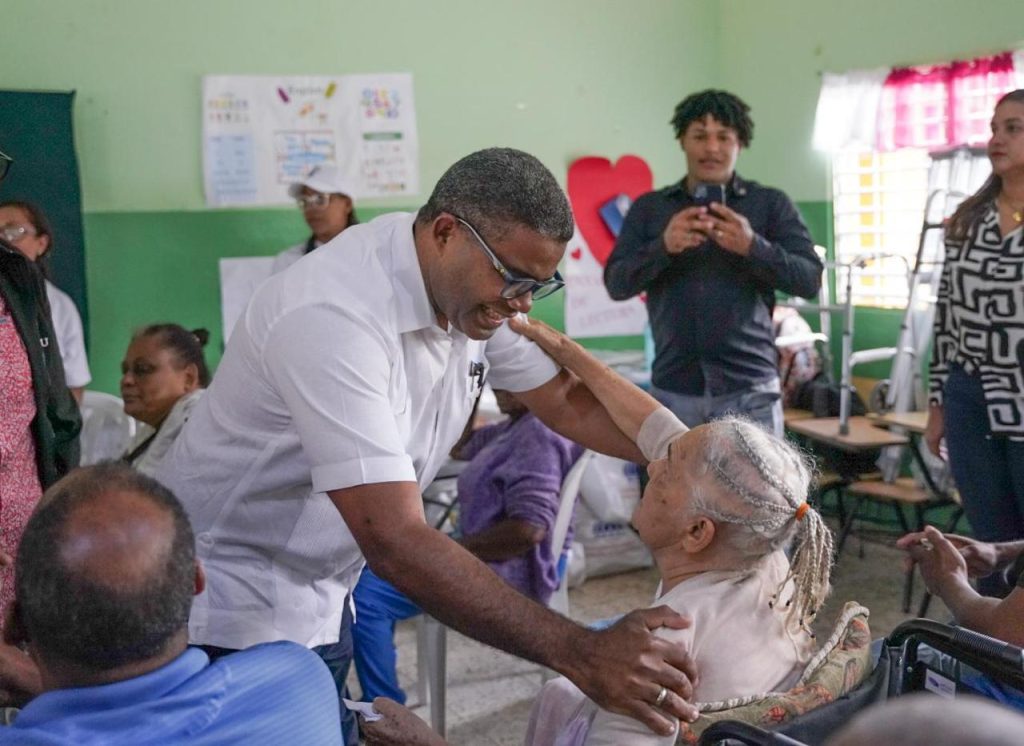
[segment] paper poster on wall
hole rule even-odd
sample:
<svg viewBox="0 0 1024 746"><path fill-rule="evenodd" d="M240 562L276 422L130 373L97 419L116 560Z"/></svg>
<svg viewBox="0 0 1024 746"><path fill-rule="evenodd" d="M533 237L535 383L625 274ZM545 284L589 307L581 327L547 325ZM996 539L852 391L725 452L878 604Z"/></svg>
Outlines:
<svg viewBox="0 0 1024 746"><path fill-rule="evenodd" d="M621 302L613 301L608 294L603 281L603 267L596 259L578 227L567 247L565 271L566 286L565 313L566 334L576 338L641 334L647 321L646 305L637 297Z"/></svg>
<svg viewBox="0 0 1024 746"><path fill-rule="evenodd" d="M271 274L274 257L238 257L219 259L222 324L222 338L226 344L229 339L235 325L244 312L253 293Z"/></svg>
<svg viewBox="0 0 1024 746"><path fill-rule="evenodd" d="M203 80L203 156L206 203L213 207L288 204L287 186L321 163L335 164L356 187L355 198L416 195L419 189L417 128L411 74L392 74L286 77L264 76L206 76Z"/></svg>
<svg viewBox="0 0 1024 746"><path fill-rule="evenodd" d="M577 223L576 231L567 249L565 322L567 334L574 337L590 337L641 334L647 321L646 307L641 299L635 297L625 301L615 301L610 298L603 282L604 267L610 254L627 205L637 197L651 190L652 174L646 163L637 156L622 156L615 164L606 158L588 157L578 159L569 166L567 184L570 201Z"/></svg>

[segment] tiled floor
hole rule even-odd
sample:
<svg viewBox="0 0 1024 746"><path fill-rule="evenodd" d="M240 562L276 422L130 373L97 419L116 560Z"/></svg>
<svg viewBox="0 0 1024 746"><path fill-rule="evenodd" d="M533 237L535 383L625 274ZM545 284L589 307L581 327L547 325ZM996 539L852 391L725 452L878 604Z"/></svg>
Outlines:
<svg viewBox="0 0 1024 746"><path fill-rule="evenodd" d="M531 705L542 683L540 667L511 657L449 631L447 664L449 680L447 712L450 744L471 746L521 745ZM870 609L873 636L880 637L913 614L905 614L900 610L903 578L901 553L892 548L892 539L885 536L873 536L862 542L856 537L851 538L833 575L833 593L816 626L819 634L831 628L835 615L846 600L856 600ZM582 622L605 618L650 604L658 580L655 570L641 570L630 573L589 580L581 587L570 592L571 615ZM399 624L398 637L400 678L410 695L410 705L415 704L416 656L416 621ZM948 619L948 613L939 601L934 601L929 615L938 619ZM415 707L414 712L429 720L428 707ZM919 579L915 595L915 608L920 599L921 588Z"/></svg>

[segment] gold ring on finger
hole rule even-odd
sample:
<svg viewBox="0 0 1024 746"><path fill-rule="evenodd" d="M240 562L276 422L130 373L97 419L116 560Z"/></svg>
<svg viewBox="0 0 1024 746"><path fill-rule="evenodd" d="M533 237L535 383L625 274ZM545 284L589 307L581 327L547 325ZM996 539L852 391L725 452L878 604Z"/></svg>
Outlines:
<svg viewBox="0 0 1024 746"><path fill-rule="evenodd" d="M665 701L668 695L668 690L666 686L662 686L658 694L653 703L654 707L661 707Z"/></svg>

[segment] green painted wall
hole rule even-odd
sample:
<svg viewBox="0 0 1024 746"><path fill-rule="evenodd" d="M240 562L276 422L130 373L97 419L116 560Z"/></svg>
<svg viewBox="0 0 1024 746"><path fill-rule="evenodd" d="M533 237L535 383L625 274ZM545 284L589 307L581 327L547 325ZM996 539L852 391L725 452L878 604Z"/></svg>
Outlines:
<svg viewBox="0 0 1024 746"><path fill-rule="evenodd" d="M200 87L203 74L310 74L412 72L414 80L421 148L422 185L427 190L446 167L467 152L499 143L531 150L558 173L575 156L597 153L619 156L640 144L663 180L673 173L674 142L665 137L672 102L683 92L703 83L715 51L718 6L709 0L646 0L634 4L608 0L520 0L512 4L466 0L296 0L285 4L270 0L4 0L3 18L8 37L0 48L0 85L6 88L79 90L77 122L86 212L201 209ZM408 205L409 198L389 204Z"/></svg>
<svg viewBox="0 0 1024 746"><path fill-rule="evenodd" d="M627 5L613 0L526 0L504 4L464 0L378 0L298 0L286 5L268 0L50 0L6 0L3 25L12 31L0 47L0 88L32 90L77 90L76 139L81 164L90 302L91 360L97 389L116 391L117 369L131 328L159 319L206 326L215 333L209 350L212 363L220 358L217 257L273 253L305 236L299 216L290 210L206 210L203 203L200 150L200 87L203 74L317 74L402 71L413 73L421 149L421 196L360 203L362 215L418 207L442 171L464 154L489 145L511 145L535 153L563 181L567 164L581 155L638 153L652 165L658 184L677 177L680 159L667 124L673 104L686 92L706 84L716 56L718 7L712 0L648 0ZM553 299L540 307L541 315L559 322L562 308Z"/></svg>
<svg viewBox="0 0 1024 746"><path fill-rule="evenodd" d="M824 158L809 148L820 71L939 60L1014 47L1020 41L1018 0L988 0L970 5L950 0L860 0L654 0L625 4L611 0L528 0L503 4L464 0L381 0L373 3L344 0L298 0L286 6L267 0L49 0L7 0L4 5L5 42L0 47L0 88L34 90L77 90L76 139L81 164L90 298L91 356L97 388L115 391L119 361L132 327L160 319L212 329L211 358L216 363L220 348L216 258L271 253L303 238L301 219L291 210L208 210L203 207L200 150L200 82L203 74L314 74L407 71L414 75L421 148L421 183L425 193L449 163L473 149L497 144L517 146L537 154L561 179L568 163L580 155L637 153L651 163L658 186L680 177L684 162L667 124L673 105L687 92L713 85L733 89L751 103L757 126L753 148L740 157L741 172L786 190L796 199L818 243L830 244L828 185ZM868 324L858 321L858 346L877 336L894 339L896 313L876 312ZM360 204L364 218L389 209L414 209L426 196ZM563 310L556 296L537 305L540 316L560 324ZM638 346L638 337L595 341L602 346Z"/></svg>
<svg viewBox="0 0 1024 746"><path fill-rule="evenodd" d="M718 48L719 71L715 82L740 94L751 106L756 125L753 147L741 162L747 173L769 180L797 201L829 199L829 180L826 157L810 148L821 72L921 64L968 58L1024 46L1024 27L1020 22L1020 0L898 0L720 0Z"/></svg>
<svg viewBox="0 0 1024 746"><path fill-rule="evenodd" d="M958 0L824 0L721 0L718 43L718 75L714 83L737 93L751 105L756 127L752 148L740 158L743 172L782 188L805 209L807 204L830 200L831 187L827 156L810 148L821 72L921 64L974 57L1024 46L1024 27L1018 21L1022 7L1019 0L985 0L971 3ZM855 318L853 346L858 349L895 345L902 311L858 308ZM887 377L888 363L859 366L855 374L870 377ZM838 333L833 357L839 360Z"/></svg>

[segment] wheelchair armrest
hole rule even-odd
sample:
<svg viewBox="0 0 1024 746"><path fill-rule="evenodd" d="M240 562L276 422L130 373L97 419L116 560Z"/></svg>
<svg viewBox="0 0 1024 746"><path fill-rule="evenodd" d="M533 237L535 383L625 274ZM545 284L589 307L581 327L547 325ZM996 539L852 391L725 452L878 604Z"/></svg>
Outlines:
<svg viewBox="0 0 1024 746"><path fill-rule="evenodd" d="M917 645L924 643L976 669L985 674L1024 691L1024 650L1011 644L962 627L957 627L926 619L914 619L901 624L885 639L888 647L905 647L905 664L916 663Z"/></svg>

